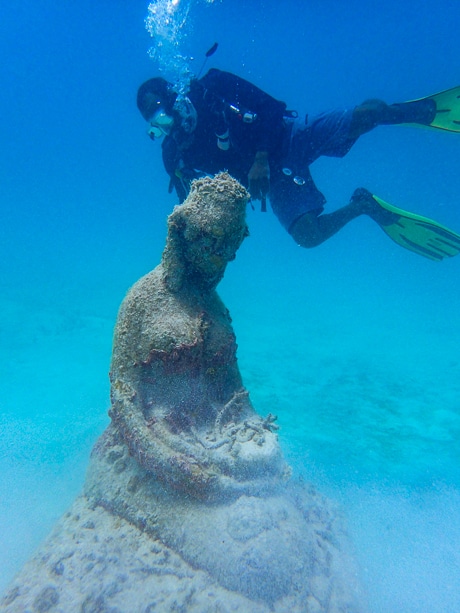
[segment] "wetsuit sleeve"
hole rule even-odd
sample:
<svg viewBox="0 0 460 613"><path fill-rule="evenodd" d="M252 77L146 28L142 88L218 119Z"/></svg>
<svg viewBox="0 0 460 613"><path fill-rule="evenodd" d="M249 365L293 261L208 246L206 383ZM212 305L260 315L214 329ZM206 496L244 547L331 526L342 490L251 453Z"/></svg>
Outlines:
<svg viewBox="0 0 460 613"><path fill-rule="evenodd" d="M178 155L178 150L176 144L173 139L169 137L165 137L162 144L162 158L165 169L170 178L169 191L170 192L174 189L176 192L180 203L182 203L187 197L189 189L189 184L183 181L178 171L179 162Z"/></svg>

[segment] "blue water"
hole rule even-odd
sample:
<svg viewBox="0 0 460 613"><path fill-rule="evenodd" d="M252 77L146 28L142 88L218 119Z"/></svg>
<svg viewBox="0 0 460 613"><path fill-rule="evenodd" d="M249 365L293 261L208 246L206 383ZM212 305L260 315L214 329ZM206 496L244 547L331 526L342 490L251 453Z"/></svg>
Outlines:
<svg viewBox="0 0 460 613"><path fill-rule="evenodd" d="M0 39L2 95L0 99L2 151L1 184L0 408L0 588L4 588L81 489L91 447L108 422L108 377L112 331L118 307L129 286L158 263L165 239L165 219L174 204L158 149L146 136L144 123L134 104L138 84L157 73L161 58L150 58L147 51L158 43L145 31L146 0L80 3L23 0L3 8ZM358 219L321 247L306 252L295 245L270 213L247 211L250 233L219 289L233 317L243 378L258 412L278 414L282 447L297 473L343 504L374 613L460 613L460 317L459 258L437 264L400 249L367 219ZM458 36L460 8L450 0L411 2L407 0L360 3L356 1L193 0L177 47L192 70L199 71L205 51L217 40L220 48L207 64L240 74L305 113L352 105L373 96L390 102L416 98L459 84ZM345 204L355 187L363 185L390 202L432 217L460 232L458 177L460 136L402 127L383 127L363 137L344 159L320 159L311 169L316 182L328 199L328 211Z"/></svg>

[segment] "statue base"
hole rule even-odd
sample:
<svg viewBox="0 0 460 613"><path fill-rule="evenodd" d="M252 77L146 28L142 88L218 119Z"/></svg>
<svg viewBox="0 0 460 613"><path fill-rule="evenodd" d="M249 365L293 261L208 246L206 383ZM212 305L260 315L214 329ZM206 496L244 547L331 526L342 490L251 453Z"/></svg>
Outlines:
<svg viewBox="0 0 460 613"><path fill-rule="evenodd" d="M202 613L206 612L277 613L357 613L363 611L359 583L339 510L311 487L289 483L269 492L243 495L232 501L207 503L169 491L133 459L113 428L109 427L94 448L84 492L62 518L38 552L16 577L0 604L1 613L47 612L84 613L144 613L177 611Z"/></svg>

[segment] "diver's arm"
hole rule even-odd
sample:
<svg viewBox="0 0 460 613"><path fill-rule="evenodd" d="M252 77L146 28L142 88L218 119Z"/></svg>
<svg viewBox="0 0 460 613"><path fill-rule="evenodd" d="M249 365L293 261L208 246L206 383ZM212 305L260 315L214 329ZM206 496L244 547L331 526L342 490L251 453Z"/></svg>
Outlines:
<svg viewBox="0 0 460 613"><path fill-rule="evenodd" d="M257 151L254 161L248 174L248 179L249 191L253 199L263 200L267 195L269 191L270 171L268 151Z"/></svg>

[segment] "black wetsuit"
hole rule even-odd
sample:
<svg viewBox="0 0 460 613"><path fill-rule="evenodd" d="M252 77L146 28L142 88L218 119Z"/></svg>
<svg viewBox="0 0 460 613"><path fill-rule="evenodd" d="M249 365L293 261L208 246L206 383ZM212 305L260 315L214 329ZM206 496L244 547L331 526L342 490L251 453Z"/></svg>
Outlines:
<svg viewBox="0 0 460 613"><path fill-rule="evenodd" d="M291 120L285 116L286 105L282 102L278 101L243 79L229 73L212 68L202 79L192 81L189 91L187 95L197 112L197 122L195 130L189 135L181 127L174 129L171 135L166 136L162 143L164 165L171 179L171 187L175 188L181 202L187 197L191 180L204 175L213 175L220 171L226 170L246 187L248 186L248 175L257 151L268 151L271 166L280 162L283 150L288 147ZM227 133L224 145L218 137ZM221 147L229 146L226 150Z"/></svg>

